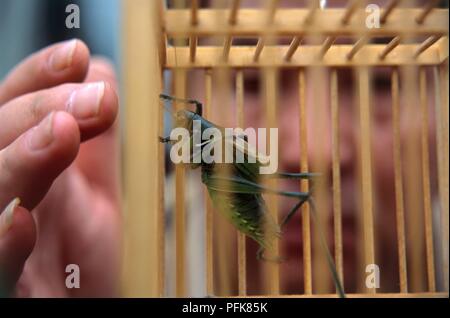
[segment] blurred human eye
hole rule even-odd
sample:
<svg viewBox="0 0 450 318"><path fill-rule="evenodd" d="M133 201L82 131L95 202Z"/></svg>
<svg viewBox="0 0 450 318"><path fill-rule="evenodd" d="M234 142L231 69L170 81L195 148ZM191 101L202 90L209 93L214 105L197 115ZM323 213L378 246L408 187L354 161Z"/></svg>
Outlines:
<svg viewBox="0 0 450 318"><path fill-rule="evenodd" d="M389 76L382 74L375 74L372 81L372 86L376 93L389 93L391 88L391 84Z"/></svg>
<svg viewBox="0 0 450 318"><path fill-rule="evenodd" d="M260 91L261 82L260 75L258 72L252 70L250 71L244 72L244 86L246 93L253 95L258 95Z"/></svg>
<svg viewBox="0 0 450 318"><path fill-rule="evenodd" d="M392 114L391 107L391 81L388 73L384 74L374 74L372 81L372 85L374 101L373 108L373 113L376 124L382 125L390 123Z"/></svg>

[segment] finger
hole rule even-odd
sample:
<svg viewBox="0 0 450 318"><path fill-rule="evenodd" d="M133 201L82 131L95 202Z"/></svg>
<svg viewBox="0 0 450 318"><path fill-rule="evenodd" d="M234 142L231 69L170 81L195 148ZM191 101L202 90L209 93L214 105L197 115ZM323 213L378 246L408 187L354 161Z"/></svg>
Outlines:
<svg viewBox="0 0 450 318"><path fill-rule="evenodd" d="M22 199L23 206L31 210L41 201L57 176L72 163L78 152L80 140L78 125L72 116L64 112L54 112L49 115L35 128L31 129L6 148L0 151L0 202L0 206L7 204L11 198L18 197Z"/></svg>
<svg viewBox="0 0 450 318"><path fill-rule="evenodd" d="M19 206L20 200L14 199L0 215L0 295L9 296L12 294L14 287L22 272L25 262L31 253L36 241L36 229L34 221L30 213L24 208Z"/></svg>
<svg viewBox="0 0 450 318"><path fill-rule="evenodd" d="M91 140L82 144L76 162L77 165L90 183L94 185L112 200L118 204L120 191L119 182L119 155L118 120L106 132ZM90 68L86 80L88 82L107 81L112 87L117 88L117 83L113 66L108 60L101 58L92 58Z"/></svg>
<svg viewBox="0 0 450 318"><path fill-rule="evenodd" d="M80 129L82 141L88 139L108 129L114 121L116 116L118 104L117 97L110 85L104 82L99 82L92 84L67 84L33 93L22 96L12 100L0 108L0 149L10 144L19 136L30 128L36 125L52 111L65 111L71 114L76 119Z"/></svg>
<svg viewBox="0 0 450 318"><path fill-rule="evenodd" d="M91 59L87 75L84 82L92 82L105 81L111 84L112 88L116 91L118 90L116 74L114 67L111 61L106 58L98 56L91 57Z"/></svg>
<svg viewBox="0 0 450 318"><path fill-rule="evenodd" d="M86 45L80 40L69 41L53 45L42 50L32 55L12 70L0 86L0 105L5 103L10 100L21 95L68 82L82 82L84 79L88 70L89 62L89 51Z"/></svg>

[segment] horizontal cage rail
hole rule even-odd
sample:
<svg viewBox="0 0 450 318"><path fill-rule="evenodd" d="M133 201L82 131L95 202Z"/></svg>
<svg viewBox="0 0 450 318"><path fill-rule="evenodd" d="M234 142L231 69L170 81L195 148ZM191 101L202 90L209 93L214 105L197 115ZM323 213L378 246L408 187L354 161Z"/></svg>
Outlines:
<svg viewBox="0 0 450 318"><path fill-rule="evenodd" d="M359 10L354 14L355 17L343 25L342 20L346 9L337 9L315 10L314 19L308 19L308 23L304 23L309 14L309 9L278 9L272 23L268 25L261 17L265 16L266 11L259 9L240 9L238 21L234 24L230 24L228 18L230 10L218 9L198 9L196 24L192 24L192 14L190 9L171 9L166 11L165 18L165 31L168 37L211 36L257 36L268 33L280 36L299 36L310 35L333 36L347 36L364 34L381 37L403 35L443 35L448 34L448 21L449 17L448 10L440 9L435 9L430 12L425 21L418 23L415 19L422 13L423 9L396 9L391 12L387 21L378 28L367 28L365 22L366 12ZM361 16L365 19L357 19Z"/></svg>
<svg viewBox="0 0 450 318"><path fill-rule="evenodd" d="M276 67L325 66L343 67L348 66L384 66L407 65L413 64L418 65L438 65L448 58L448 40L446 36L416 57L416 53L420 48L420 44L400 44L384 56L385 44L373 44L362 46L350 60L348 56L354 45L332 45L322 58L320 54L322 46L307 45L299 47L294 55L287 61L284 57L289 50L289 46L268 46L264 48L260 59L254 60L255 46L231 46L226 60L223 59L223 47L199 46L196 51L196 57L194 61L190 58L190 47L167 47L166 68L201 68L224 67L263 67L272 66Z"/></svg>

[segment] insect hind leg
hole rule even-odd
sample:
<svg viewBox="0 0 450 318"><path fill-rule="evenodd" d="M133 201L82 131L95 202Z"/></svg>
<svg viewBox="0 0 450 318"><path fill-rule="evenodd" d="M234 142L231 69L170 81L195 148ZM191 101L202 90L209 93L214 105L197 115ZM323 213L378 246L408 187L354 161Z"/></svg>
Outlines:
<svg viewBox="0 0 450 318"><path fill-rule="evenodd" d="M280 227L284 227L295 214L305 202L309 201L310 198L309 197L307 198L302 198L290 211L283 220L280 225Z"/></svg>

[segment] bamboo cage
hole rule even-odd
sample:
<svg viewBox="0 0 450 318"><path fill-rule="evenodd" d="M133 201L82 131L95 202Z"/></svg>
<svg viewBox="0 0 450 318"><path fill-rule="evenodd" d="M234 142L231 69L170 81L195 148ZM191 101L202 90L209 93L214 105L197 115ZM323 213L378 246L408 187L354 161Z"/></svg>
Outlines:
<svg viewBox="0 0 450 318"><path fill-rule="evenodd" d="M190 255L186 220L193 213L185 203L188 189L186 168L177 165L174 169L175 181L172 191L176 194L172 218L174 241L167 245L167 214L164 209L166 183L164 146L157 139L163 135L164 108L157 95L164 91L181 98L191 98L188 88L200 73L201 92L194 96L205 104L205 117L219 124L222 118L235 119L235 126L245 126L246 91L244 74L249 68L260 74L265 88L261 97L267 127L277 127L284 101L277 88L280 69L296 73L298 118L293 122L298 126L300 155L297 161L298 171L325 171L326 160L309 161L307 154L314 146L307 143L308 122L313 122L312 131L318 144L327 143L323 131L330 131L331 173L317 187L318 210L331 203L333 230L330 236L332 251L339 276L345 281L345 250L342 228L341 138L339 119L342 112L340 70L351 70L355 80L352 87L357 114L353 119L357 134L358 203L355 241L358 252L358 278L362 285L347 293L347 297L448 297L449 188L448 71L448 9L437 7L439 1L429 1L420 5L413 1L385 1L381 9L379 27L368 28L366 24L368 2L351 0L339 8L320 8L319 1L298 1L297 7L284 7L281 1L259 1L258 7L245 7L245 1L209 1L207 8L198 1L173 1L168 7L165 1L127 0L123 2L125 19L124 23L126 131L124 146L125 230L123 284L123 295L144 297L191 296L188 267ZM390 75L390 113L392 125L387 128L392 140L391 147L394 175L389 186L395 194L395 203L392 209L394 236L390 243L395 252L396 274L383 279L396 280L395 288L386 292L364 286L365 274L363 264L377 264L380 246L377 225L377 206L374 183L378 172L374 170L373 137L373 111L375 104L371 75L379 68L387 69ZM226 226L215 213L206 194L204 217L201 226L204 240L200 243L204 258L198 260L203 296L248 296L248 278L253 270L249 264L251 257L245 236ZM302 207L298 235L302 236L302 260L298 270L303 276L301 292L286 295L281 287L281 263L263 264L264 286L258 296L321 297L338 297L330 281L323 255L317 248L317 239L308 205ZM405 146L401 143L402 124L419 120L418 129L408 137ZM278 220L279 199L268 197L268 208ZM252 45L234 45L242 38L255 39ZM312 112L307 106L310 99L313 94L315 106ZM308 191L308 184L299 182L298 189ZM436 127L432 139L428 138L430 127ZM307 90L309 80L317 89ZM198 187L204 187L197 176ZM175 256L167 261L167 253ZM319 217L326 222L323 212Z"/></svg>

